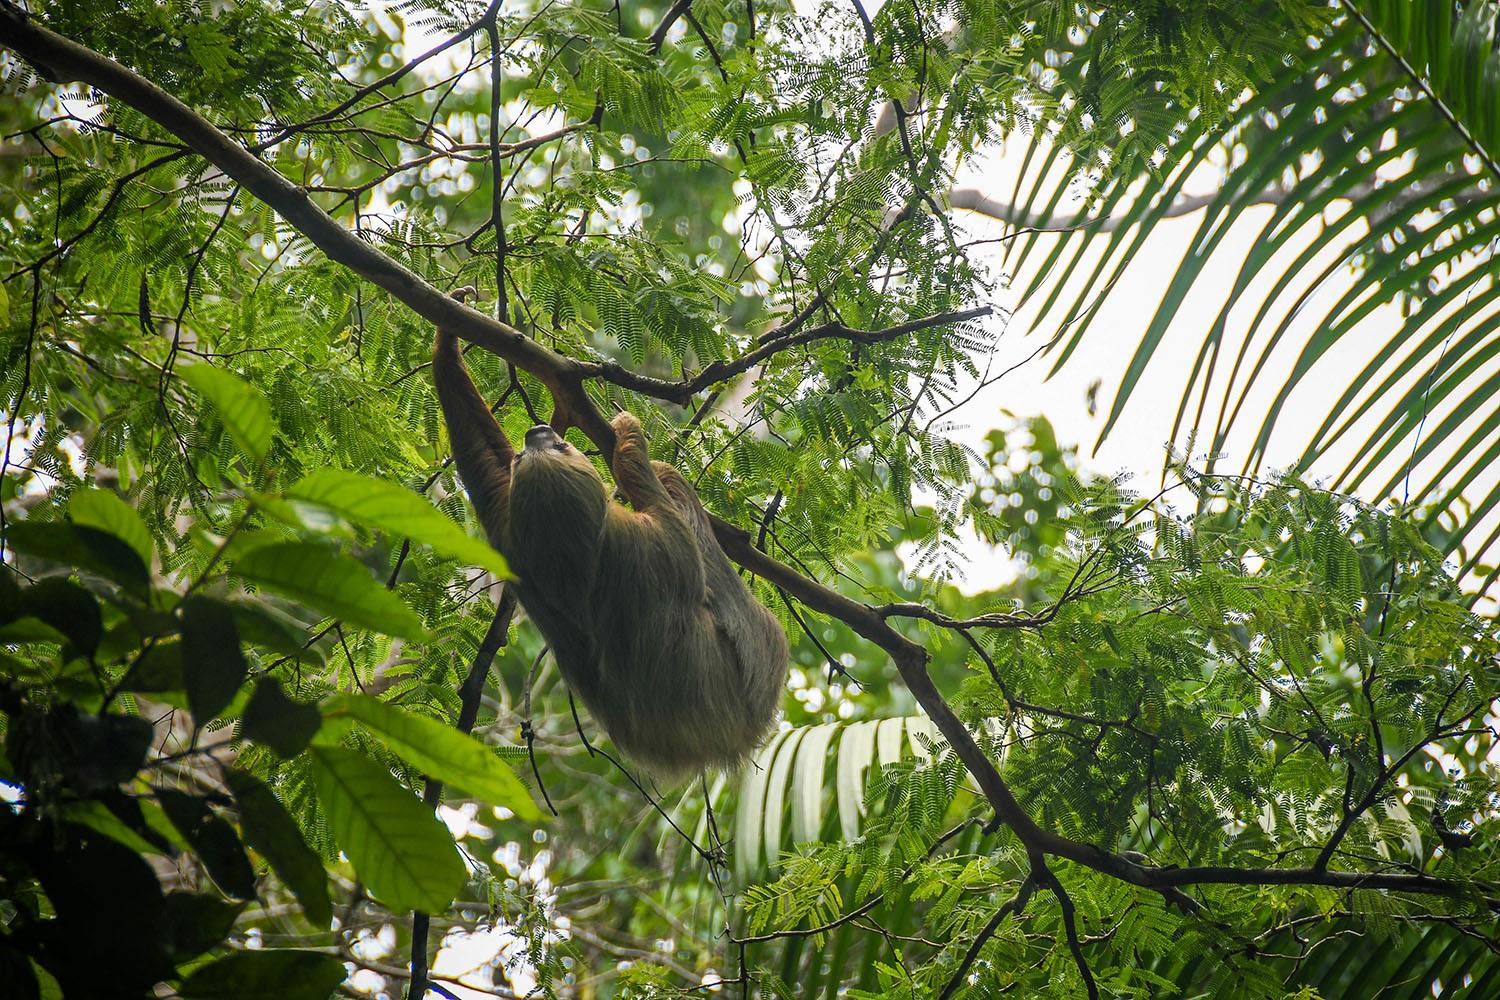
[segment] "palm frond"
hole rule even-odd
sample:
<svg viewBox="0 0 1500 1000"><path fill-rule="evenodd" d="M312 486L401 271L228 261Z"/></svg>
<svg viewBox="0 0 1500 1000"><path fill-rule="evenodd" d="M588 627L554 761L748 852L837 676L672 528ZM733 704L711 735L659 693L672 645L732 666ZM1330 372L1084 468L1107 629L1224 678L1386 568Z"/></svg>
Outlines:
<svg viewBox="0 0 1500 1000"><path fill-rule="evenodd" d="M1423 508L1429 535L1447 552L1463 547L1468 569L1500 535L1488 532L1500 495L1493 459L1500 455L1500 289L1493 272L1500 239L1500 95L1500 55L1495 44L1500 5L1484 0L1463 5L1361 0L1274 78L1217 122L1187 116L1159 163L1119 164L1081 213L1059 208L1076 172L1055 132L1038 131L1027 150L1021 179L1004 213L960 191L953 202L1043 230L1015 239L1007 262L1035 328L1053 330L1054 373L1087 337L1105 336L1115 301L1111 295L1166 220L1193 212L1198 225L1121 377L1100 438L1119 432L1147 371L1182 363L1187 370L1170 435L1178 448L1195 441L1211 466L1233 458L1248 475L1277 460L1374 499L1395 495ZM1221 181L1210 195L1185 195L1190 178L1217 163ZM1197 347L1184 365L1176 332L1191 323ZM1294 402L1320 415L1301 427L1289 418ZM1224 267L1234 276L1221 290Z"/></svg>

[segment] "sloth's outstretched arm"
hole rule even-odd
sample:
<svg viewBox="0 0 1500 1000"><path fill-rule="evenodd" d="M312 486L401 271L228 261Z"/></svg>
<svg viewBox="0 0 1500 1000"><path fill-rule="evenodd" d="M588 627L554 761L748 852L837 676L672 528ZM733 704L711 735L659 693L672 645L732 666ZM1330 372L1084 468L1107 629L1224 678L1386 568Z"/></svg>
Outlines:
<svg viewBox="0 0 1500 1000"><path fill-rule="evenodd" d="M433 362L434 379L459 473L492 545L498 547L508 522L509 489L514 452L510 443L472 381L462 356L458 339L449 332L439 329L435 338Z"/></svg>
<svg viewBox="0 0 1500 1000"><path fill-rule="evenodd" d="M611 467L616 484L636 511L624 521L630 527L620 536L625 540L634 575L641 580L650 580L695 607L703 600L706 584L702 549L686 510L678 505L658 477L651 461L644 432L636 418L627 412L620 414L611 422L617 439Z"/></svg>
<svg viewBox="0 0 1500 1000"><path fill-rule="evenodd" d="M621 412L612 421L616 442L611 469L617 486L637 512L652 514L675 510L671 498L656 475L649 457L649 450L643 429L637 419L629 412Z"/></svg>

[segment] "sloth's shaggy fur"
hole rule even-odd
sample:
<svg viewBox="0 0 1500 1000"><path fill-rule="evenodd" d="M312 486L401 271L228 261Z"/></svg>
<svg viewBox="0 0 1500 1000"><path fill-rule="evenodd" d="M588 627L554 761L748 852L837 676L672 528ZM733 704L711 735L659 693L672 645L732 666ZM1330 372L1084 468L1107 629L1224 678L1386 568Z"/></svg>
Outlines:
<svg viewBox="0 0 1500 1000"><path fill-rule="evenodd" d="M752 595L714 539L709 520L693 489L672 466L650 460L641 424L627 412L614 418L613 479L634 510L615 503L591 461L545 424L528 430L525 449L517 454L472 383L455 337L440 330L435 343L433 371L458 470L491 542L506 557L518 579L518 600L547 640L565 679L621 750L659 776L672 779L703 768L738 766L756 748L773 723L787 675L788 645L779 623Z"/></svg>

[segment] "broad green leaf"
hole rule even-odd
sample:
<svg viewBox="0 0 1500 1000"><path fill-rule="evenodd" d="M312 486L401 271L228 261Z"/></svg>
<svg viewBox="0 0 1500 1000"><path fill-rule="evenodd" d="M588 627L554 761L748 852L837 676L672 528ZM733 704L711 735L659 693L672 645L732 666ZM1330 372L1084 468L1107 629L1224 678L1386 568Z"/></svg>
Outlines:
<svg viewBox="0 0 1500 1000"><path fill-rule="evenodd" d="M331 719L347 716L357 720L375 733L396 753L427 775L466 792L492 805L503 805L523 819L536 821L541 815L528 790L516 773L489 748L477 740L435 720L411 714L367 696L339 693L323 703L324 716Z"/></svg>
<svg viewBox="0 0 1500 1000"><path fill-rule="evenodd" d="M60 742L71 757L68 764L71 779L77 789L86 792L109 789L133 779L144 764L154 733L151 723L140 717L112 713L100 714L66 711L73 706L60 706L51 713L54 721L67 720L65 729L58 733Z"/></svg>
<svg viewBox="0 0 1500 1000"><path fill-rule="evenodd" d="M156 643L140 653L120 684L120 690L147 693L155 693L183 690L185 686L182 643L174 641Z"/></svg>
<svg viewBox="0 0 1500 1000"><path fill-rule="evenodd" d="M242 899L255 898L255 876L239 838L232 826L212 810L204 799L173 789L156 789L157 800L173 824L192 847L217 885L227 894Z"/></svg>
<svg viewBox="0 0 1500 1000"><path fill-rule="evenodd" d="M505 559L488 544L468 535L453 521L417 493L381 479L340 470L323 469L306 476L288 491L288 497L322 506L352 521L404 536L444 554L487 569L500 576L509 576Z"/></svg>
<svg viewBox="0 0 1500 1000"><path fill-rule="evenodd" d="M38 881L52 909L48 938L49 966L59 973L68 997L149 996L151 985L171 974L173 964L168 953L166 904L158 876L146 859L123 844L79 826L52 825L53 837L47 850L29 848L12 836L7 842L7 863L22 859Z"/></svg>
<svg viewBox="0 0 1500 1000"><path fill-rule="evenodd" d="M268 786L247 772L226 767L224 777L239 806L242 833L249 846L263 856L278 876L295 895L310 923L319 928L328 928L332 916L327 889L327 874L320 859L307 845L300 829Z"/></svg>
<svg viewBox="0 0 1500 1000"><path fill-rule="evenodd" d="M144 763L153 738L153 726L144 719L120 714L84 712L74 703L64 701L43 713L32 708L10 712L5 751L20 774L58 775L64 777L73 792L88 795L108 790L133 779Z"/></svg>
<svg viewBox="0 0 1500 1000"><path fill-rule="evenodd" d="M126 827L152 845L151 851L171 856L180 850L189 849L159 806L154 802L133 793L133 789L110 788L96 794L93 800L101 804Z"/></svg>
<svg viewBox="0 0 1500 1000"><path fill-rule="evenodd" d="M302 624L286 614L258 600L232 600L224 602L231 608L240 636L244 641L264 648L281 655L321 664L326 659L317 644L309 642L310 638Z"/></svg>
<svg viewBox="0 0 1500 1000"><path fill-rule="evenodd" d="M144 591L149 585L150 579L147 567L138 554L129 544L112 534L95 528L63 522L43 522L21 521L11 523L6 530L6 543L16 551L76 568L93 572L133 590Z"/></svg>
<svg viewBox="0 0 1500 1000"><path fill-rule="evenodd" d="M51 626L33 617L27 616L14 619L0 626L0 643L11 644L54 643L61 645L68 643L68 637Z"/></svg>
<svg viewBox="0 0 1500 1000"><path fill-rule="evenodd" d="M140 854L164 853L159 845L153 844L112 813L106 805L100 801L89 799L67 804L60 812L66 820L86 827L111 838Z"/></svg>
<svg viewBox="0 0 1500 1000"><path fill-rule="evenodd" d="M231 903L214 896L198 893L180 891L169 893L166 898L167 919L171 935L173 957L180 962L196 957L220 945L228 935L235 921L247 904L243 902Z"/></svg>
<svg viewBox="0 0 1500 1000"><path fill-rule="evenodd" d="M416 640L426 637L421 621L392 593L375 581L366 567L352 558L320 544L291 541L264 546L252 550L235 561L233 570L245 578L307 605L325 615L393 636Z"/></svg>
<svg viewBox="0 0 1500 1000"><path fill-rule="evenodd" d="M43 994L33 965L25 953L9 946L8 941L0 940L0 982L6 983L11 991L11 1000L41 1000ZM3 286L0 286L0 298L3 298Z"/></svg>
<svg viewBox="0 0 1500 1000"><path fill-rule="evenodd" d="M327 1000L346 978L344 963L334 956L308 951L278 949L259 951L241 951L216 960L195 970L181 985L179 993L190 1000Z"/></svg>
<svg viewBox="0 0 1500 1000"><path fill-rule="evenodd" d="M243 735L270 748L281 757L289 759L304 750L321 725L321 716L316 706L289 698L275 678L266 677L258 681L253 694L242 712L241 729Z"/></svg>
<svg viewBox="0 0 1500 1000"><path fill-rule="evenodd" d="M86 489L75 493L69 501L68 514L73 523L105 531L124 541L140 557L142 564L150 567L153 545L150 534L134 508L113 492L101 489Z"/></svg>
<svg viewBox="0 0 1500 1000"><path fill-rule="evenodd" d="M314 745L311 751L318 797L336 842L347 856L370 892L393 911L443 912L466 883L467 871L453 840L433 810L395 780L382 765L355 751Z"/></svg>
<svg viewBox="0 0 1500 1000"><path fill-rule="evenodd" d="M20 593L19 597L11 603L4 616L12 620L31 617L46 624L64 636L83 654L92 655L99 645L102 634L102 614L95 596L73 580L59 576L51 576L40 580Z"/></svg>
<svg viewBox="0 0 1500 1000"><path fill-rule="evenodd" d="M197 726L205 725L229 705L246 677L248 666L241 651L233 614L227 605L211 598L194 595L184 600L182 608L182 658L184 681L190 706Z"/></svg>
<svg viewBox="0 0 1500 1000"><path fill-rule="evenodd" d="M264 459L270 447L273 429L271 403L262 391L231 372L208 364L183 365L177 369L178 375L203 397L213 404L230 435L245 455L258 464Z"/></svg>

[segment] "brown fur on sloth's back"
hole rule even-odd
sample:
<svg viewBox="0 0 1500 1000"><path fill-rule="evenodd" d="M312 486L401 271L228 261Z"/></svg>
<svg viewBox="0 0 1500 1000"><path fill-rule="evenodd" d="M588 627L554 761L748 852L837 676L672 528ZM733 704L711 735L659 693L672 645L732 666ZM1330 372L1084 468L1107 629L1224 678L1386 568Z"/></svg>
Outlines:
<svg viewBox="0 0 1500 1000"><path fill-rule="evenodd" d="M434 375L459 470L493 545L504 554L519 579L518 599L546 638L566 680L623 752L662 776L675 776L707 766L737 766L759 744L774 720L787 674L788 646L779 624L749 591L719 547L694 491L673 467L650 461L642 427L628 412L615 418L616 447L611 467L617 484L635 510L616 505L591 461L546 427L532 428L524 451L516 455L471 382L454 338L439 331L434 357Z"/></svg>

